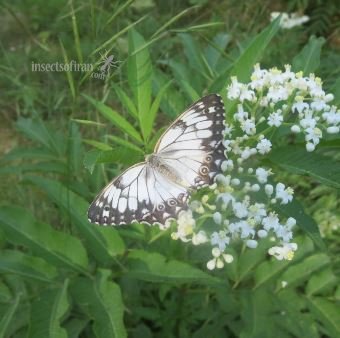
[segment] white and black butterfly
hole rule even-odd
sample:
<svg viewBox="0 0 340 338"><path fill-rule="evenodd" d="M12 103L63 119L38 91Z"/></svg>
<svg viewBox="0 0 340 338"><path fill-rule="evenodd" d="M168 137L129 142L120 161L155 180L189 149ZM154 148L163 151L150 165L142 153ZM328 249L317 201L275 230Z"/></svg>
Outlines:
<svg viewBox="0 0 340 338"><path fill-rule="evenodd" d="M90 222L103 225L121 225L136 222L164 225L167 220L176 218L180 211L188 208L188 197L193 190L212 184L214 178L218 172L223 158L222 132L224 128L224 106L220 96L215 93L204 97L190 106L182 115L178 117L159 139L152 154L146 156L145 162L139 163L129 168L105 187L92 203L88 211L88 217Z"/></svg>

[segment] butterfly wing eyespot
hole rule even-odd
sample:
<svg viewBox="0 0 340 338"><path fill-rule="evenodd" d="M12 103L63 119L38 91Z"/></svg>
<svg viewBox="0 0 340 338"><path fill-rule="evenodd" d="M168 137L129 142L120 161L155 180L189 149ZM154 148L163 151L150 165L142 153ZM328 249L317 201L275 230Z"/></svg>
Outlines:
<svg viewBox="0 0 340 338"><path fill-rule="evenodd" d="M191 192L202 187L212 183L218 171L224 155L223 151L222 138L224 115L224 106L220 96L215 93L202 98L193 104L180 116L174 122L160 138L155 148L154 155L158 162L150 163L148 161L137 164L129 168L105 187L92 203L88 211L89 222L105 225L118 225L129 224L133 222L140 222L150 224L165 224L172 219L176 219L179 212L188 208L187 200Z"/></svg>
<svg viewBox="0 0 340 338"><path fill-rule="evenodd" d="M177 203L175 199L173 198L172 198L167 201L167 202L170 207L173 207L177 205Z"/></svg>
<svg viewBox="0 0 340 338"><path fill-rule="evenodd" d="M206 166L201 166L199 170L200 174L203 175L207 175L209 172L209 168Z"/></svg>
<svg viewBox="0 0 340 338"><path fill-rule="evenodd" d="M164 203L159 203L157 206L157 210L159 211L163 211L165 208L165 207Z"/></svg>

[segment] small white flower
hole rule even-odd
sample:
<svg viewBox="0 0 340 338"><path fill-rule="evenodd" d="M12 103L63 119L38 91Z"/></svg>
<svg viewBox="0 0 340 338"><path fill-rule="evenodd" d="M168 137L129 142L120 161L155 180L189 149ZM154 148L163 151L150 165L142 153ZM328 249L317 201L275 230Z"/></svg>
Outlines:
<svg viewBox="0 0 340 338"><path fill-rule="evenodd" d="M313 152L315 149L315 145L312 143L307 143L306 146L306 150L309 152Z"/></svg>
<svg viewBox="0 0 340 338"><path fill-rule="evenodd" d="M231 185L236 186L240 185L240 180L237 178L233 178L231 181Z"/></svg>
<svg viewBox="0 0 340 338"><path fill-rule="evenodd" d="M257 233L258 237L263 238L267 237L268 233L266 230L261 229L261 231L260 229Z"/></svg>
<svg viewBox="0 0 340 338"><path fill-rule="evenodd" d="M289 217L286 222L286 226L289 230L296 225L296 219L292 217Z"/></svg>
<svg viewBox="0 0 340 338"><path fill-rule="evenodd" d="M293 193L294 193L293 189L289 187L285 188L285 185L281 183L278 183L276 186L276 199L280 199L281 200L281 204L286 204L291 201L292 201L293 197Z"/></svg>
<svg viewBox="0 0 340 338"><path fill-rule="evenodd" d="M242 84L237 81L237 77L232 77L231 79L231 83L227 88L227 94L229 99L234 100L239 98L241 91Z"/></svg>
<svg viewBox="0 0 340 338"><path fill-rule="evenodd" d="M223 257L226 263L228 264L232 263L234 259L232 255L228 254L222 254Z"/></svg>
<svg viewBox="0 0 340 338"><path fill-rule="evenodd" d="M340 123L340 113L338 110L337 112L337 107L333 106L332 106L329 111L323 113L322 116L325 121L330 125L336 125Z"/></svg>
<svg viewBox="0 0 340 338"><path fill-rule="evenodd" d="M200 230L197 234L193 234L192 239L193 246L194 245L199 245L207 242L208 240L208 238L205 232L206 231Z"/></svg>
<svg viewBox="0 0 340 338"><path fill-rule="evenodd" d="M269 184L266 184L265 187L265 193L269 196L271 196L274 190L274 189L273 185Z"/></svg>
<svg viewBox="0 0 340 338"><path fill-rule="evenodd" d="M172 234L172 238L175 239L180 239L184 242L187 242L191 240L186 236L189 236L193 234L193 230L195 226L195 220L193 217L192 212L189 208L189 210L182 210L179 214L177 221L178 226L177 227L177 232L173 233Z"/></svg>
<svg viewBox="0 0 340 338"><path fill-rule="evenodd" d="M248 208L248 216L249 218L253 218L256 222L260 222L262 218L266 216L267 214L267 212L265 208L265 205L261 203L255 203Z"/></svg>
<svg viewBox="0 0 340 338"><path fill-rule="evenodd" d="M256 147L259 153L261 154L265 154L271 151L272 144L268 139L264 138L262 139L261 139L259 143L258 143Z"/></svg>
<svg viewBox="0 0 340 338"><path fill-rule="evenodd" d="M258 246L258 242L255 240L247 240L246 243L247 247L254 249L255 248Z"/></svg>
<svg viewBox="0 0 340 338"><path fill-rule="evenodd" d="M220 225L222 222L222 214L219 212L215 212L213 215L213 219L216 224Z"/></svg>
<svg viewBox="0 0 340 338"><path fill-rule="evenodd" d="M218 232L214 232L211 234L211 238L210 240L212 245L216 245L219 247L217 248L213 248L219 250L222 252L223 252L230 241L230 239L227 235L226 231L220 231Z"/></svg>
<svg viewBox="0 0 340 338"><path fill-rule="evenodd" d="M299 126L298 125L294 125L291 127L291 131L294 133L299 133L301 130Z"/></svg>
<svg viewBox="0 0 340 338"><path fill-rule="evenodd" d="M272 21L281 15L280 23L280 27L284 29L290 29L297 26L301 26L305 22L309 21L309 17L306 15L301 16L299 13L290 13L292 14L281 12L272 12L271 15L271 21Z"/></svg>
<svg viewBox="0 0 340 338"><path fill-rule="evenodd" d="M279 220L277 216L274 212L271 212L268 217L263 218L262 223L264 227L265 230L268 231L272 229L275 231L278 227L280 224L279 225Z"/></svg>
<svg viewBox="0 0 340 338"><path fill-rule="evenodd" d="M335 134L339 133L340 129L338 126L332 126L327 128L327 133L331 134Z"/></svg>
<svg viewBox="0 0 340 338"><path fill-rule="evenodd" d="M221 168L223 172L226 171L232 170L234 167L234 165L233 160L229 159L224 161L223 161L221 165Z"/></svg>
<svg viewBox="0 0 340 338"><path fill-rule="evenodd" d="M271 173L271 170L267 170L263 168L260 167L256 169L256 176L259 183L263 184L267 182L268 177Z"/></svg>
<svg viewBox="0 0 340 338"><path fill-rule="evenodd" d="M306 134L305 139L307 142L311 142L310 141L315 145L317 145L322 137L322 131L318 128L308 128L305 130Z"/></svg>
<svg viewBox="0 0 340 338"><path fill-rule="evenodd" d="M304 129L311 128L315 128L316 124L316 120L313 115L312 111L308 110L310 111L306 111L304 115L305 117L300 120L300 124Z"/></svg>
<svg viewBox="0 0 340 338"><path fill-rule="evenodd" d="M288 282L286 281L281 281L281 287L284 288L288 285Z"/></svg>
<svg viewBox="0 0 340 338"><path fill-rule="evenodd" d="M207 269L210 270L214 270L216 266L216 261L217 260L213 259L207 262Z"/></svg>
<svg viewBox="0 0 340 338"><path fill-rule="evenodd" d="M271 255L275 256L276 259L281 260L285 259L286 260L292 260L294 256L294 251L298 250L297 249L297 244L295 243L285 243L281 246L283 247L275 246L273 247L268 250L268 253Z"/></svg>
<svg viewBox="0 0 340 338"><path fill-rule="evenodd" d="M276 111L278 112L274 112L269 115L268 120L268 125L271 126L279 127L282 123L283 122L283 118L282 111L280 110Z"/></svg>
<svg viewBox="0 0 340 338"><path fill-rule="evenodd" d="M256 133L255 121L254 118L249 118L251 119L246 119L240 122L241 129L247 134L250 135L252 135Z"/></svg>
<svg viewBox="0 0 340 338"><path fill-rule="evenodd" d="M318 98L314 100L311 104L311 108L315 110L315 111L319 111L329 108L329 107L323 99Z"/></svg>
<svg viewBox="0 0 340 338"><path fill-rule="evenodd" d="M238 202L234 202L232 206L233 207L233 211L236 217L241 218L247 217L248 213L247 205L243 204L245 203Z"/></svg>
<svg viewBox="0 0 340 338"><path fill-rule="evenodd" d="M292 105L292 112L295 112L295 109L300 115L304 110L308 110L309 108L309 104L303 101L305 99L301 96L296 96L295 99L296 102Z"/></svg>

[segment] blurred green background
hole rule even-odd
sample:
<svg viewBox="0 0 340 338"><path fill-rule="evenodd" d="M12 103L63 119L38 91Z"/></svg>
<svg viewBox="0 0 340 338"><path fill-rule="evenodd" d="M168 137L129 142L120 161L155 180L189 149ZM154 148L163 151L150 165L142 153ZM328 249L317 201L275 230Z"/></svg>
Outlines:
<svg viewBox="0 0 340 338"><path fill-rule="evenodd" d="M246 254L224 271L213 274L205 271L204 253L170 240L169 234L137 225L119 230L95 227L86 221L86 210L90 201L110 179L151 149L162 131L191 102L209 92L223 92L236 62L246 55L238 65L245 78L256 61L264 67L282 66L293 62L306 45L315 59L314 72L323 79L325 89L335 94L335 104L340 104L340 6L337 0L244 1L240 0L211 1L203 0L170 1L144 0L127 1L1 0L0 5L1 38L0 47L0 247L0 337L217 337L340 337L340 289L338 285L340 269L340 211L339 186L320 185L313 177L281 174L280 179L293 187L308 216L319 225L325 248L321 251L304 232L298 233L300 250L291 267L286 263L269 261L264 249L257 254ZM147 141L138 143L129 126L122 125L107 107L122 115L136 130L140 128L134 114L136 107L131 100L134 61L140 65L143 61L152 63L152 80L147 94L154 99L155 122ZM84 72L32 72L32 64L63 63L74 62L94 65L97 74L110 54L113 63L102 80ZM270 14L277 11L309 15L310 20L302 26L287 30L270 25ZM335 140L319 152L339 161L339 140ZM283 289L281 281L289 281L289 287ZM106 103L104 108L97 105L99 101ZM126 156L126 147L132 152Z"/></svg>

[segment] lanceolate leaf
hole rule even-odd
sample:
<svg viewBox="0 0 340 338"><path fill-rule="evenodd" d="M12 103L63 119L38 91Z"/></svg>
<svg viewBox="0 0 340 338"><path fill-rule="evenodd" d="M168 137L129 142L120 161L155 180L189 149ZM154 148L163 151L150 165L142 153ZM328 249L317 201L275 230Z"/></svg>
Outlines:
<svg viewBox="0 0 340 338"><path fill-rule="evenodd" d="M309 41L304 47L300 53L293 59L292 66L293 70L297 72L302 70L304 74L306 76L311 73L315 72L318 68L320 63L320 59L321 49L325 42L325 39L322 37L317 38L314 36L312 36Z"/></svg>
<svg viewBox="0 0 340 338"><path fill-rule="evenodd" d="M272 162L281 167L289 172L296 174L308 175L319 181L319 182L335 188L340 189L340 161L337 161L331 158L320 154L307 152L303 147L291 146L287 146L279 148L272 152L269 158Z"/></svg>
<svg viewBox="0 0 340 338"><path fill-rule="evenodd" d="M65 186L58 182L50 179L32 176L27 178L28 181L34 184L44 191L58 206L69 214L71 220L85 239L87 244L88 249L98 261L104 264L112 263L112 258L116 255L121 253L121 249L117 252L117 247L120 248L124 247L124 243L115 229L111 228L111 236L107 234L108 235L103 236L101 228L89 223L87 219L87 210L90 204L83 199L83 198L66 188Z"/></svg>
<svg viewBox="0 0 340 338"><path fill-rule="evenodd" d="M8 328L9 325L13 319L15 313L20 301L20 295L17 295L16 297L10 305L9 305L7 310L0 321L0 338L5 338L7 337L6 332Z"/></svg>
<svg viewBox="0 0 340 338"><path fill-rule="evenodd" d="M0 268L0 272L3 273L15 274L23 277L45 282L51 282L56 276L56 269L51 265L44 261L43 259L25 254L18 251L10 250L1 251Z"/></svg>
<svg viewBox="0 0 340 338"><path fill-rule="evenodd" d="M128 79L130 87L133 93L138 112L140 126L145 140L148 139L152 129L152 120L150 117L149 112L151 103L152 85L152 67L149 53L147 48L142 49L137 53L132 53L145 44L145 40L138 32L133 29L129 30L129 48L128 69Z"/></svg>
<svg viewBox="0 0 340 338"><path fill-rule="evenodd" d="M315 298L310 298L308 304L311 311L315 313L316 318L317 318L323 323L324 323L328 331L329 336L334 337L339 337L340 333L340 318L339 305L336 303L321 297L313 297Z"/></svg>
<svg viewBox="0 0 340 338"><path fill-rule="evenodd" d="M81 307L83 311L87 312L94 321L93 328L97 338L105 338L109 337L116 338L123 338L127 336L123 323L123 313L124 309L121 292L119 286L110 280L110 271L106 270L100 270L94 280L83 278L77 278L72 287L71 291L76 303Z"/></svg>
<svg viewBox="0 0 340 338"><path fill-rule="evenodd" d="M91 97L84 94L83 95L88 101L94 105L103 116L109 120L117 127L126 133L137 141L142 143L142 140L139 133L138 132L128 121L117 112L105 104L92 98L93 97Z"/></svg>
<svg viewBox="0 0 340 338"><path fill-rule="evenodd" d="M16 207L9 206L5 207L0 207L0 227L5 233L8 239L16 245L22 245L29 248L37 255L44 258L47 261L57 266L66 268L81 272L86 272L88 263L86 252L81 242L76 238L64 233L55 230L49 225L36 221L32 215L24 209Z"/></svg>
<svg viewBox="0 0 340 338"><path fill-rule="evenodd" d="M131 165L139 161L143 160L143 157L141 153L136 151L132 149L128 149L124 147L116 147L115 149L104 151L96 150L92 150L86 153L84 159L84 165L92 174L95 164L102 163L117 163L122 164Z"/></svg>
<svg viewBox="0 0 340 338"><path fill-rule="evenodd" d="M284 214L287 218L291 217L295 218L297 222L297 226L304 230L310 237L319 248L325 250L325 245L321 237L319 228L317 224L313 218L306 214L302 206L299 201L295 198L292 202L285 205L277 204L273 205L273 209L274 209L280 214Z"/></svg>
<svg viewBox="0 0 340 338"><path fill-rule="evenodd" d="M63 284L62 288L54 289L48 289L40 294L37 300L34 301L32 305L30 327L28 337L31 338L67 338L67 333L65 329L61 327L61 320L69 308L69 304L67 296L68 280L66 279Z"/></svg>
<svg viewBox="0 0 340 338"><path fill-rule="evenodd" d="M263 31L257 35L238 59L236 60L231 69L224 74L222 74L214 81L210 87L209 92L219 92L225 98L225 90L230 81L230 76L237 76L238 80L242 82L248 81L254 65L258 62L266 49L270 42L279 30L279 17L263 30ZM227 112L231 110L234 105L232 103L228 103L227 107Z"/></svg>
<svg viewBox="0 0 340 338"><path fill-rule="evenodd" d="M209 274L189 265L189 264L174 260L166 261L165 257L157 253L151 253L141 250L134 250L129 255L130 269L129 274L138 279L155 282L169 282L180 283L193 282L199 284L218 284L222 282L218 279L210 275Z"/></svg>

